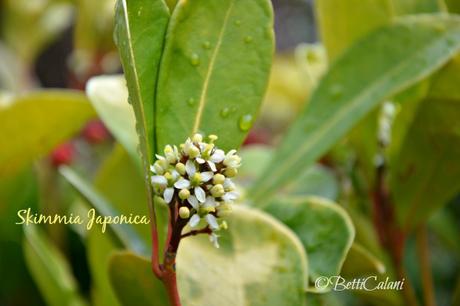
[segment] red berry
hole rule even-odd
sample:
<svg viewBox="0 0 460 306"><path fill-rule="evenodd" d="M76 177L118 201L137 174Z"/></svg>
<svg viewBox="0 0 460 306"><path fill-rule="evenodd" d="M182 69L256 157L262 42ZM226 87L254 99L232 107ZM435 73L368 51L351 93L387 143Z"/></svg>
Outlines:
<svg viewBox="0 0 460 306"><path fill-rule="evenodd" d="M58 146L51 154L51 160L53 165L57 167L61 165L66 165L70 164L73 160L74 159L75 149L72 143L71 142L67 142Z"/></svg>
<svg viewBox="0 0 460 306"><path fill-rule="evenodd" d="M98 120L93 120L87 123L87 124L83 130L83 135L84 137L88 142L96 144L104 141L108 138L110 134L105 126L102 121Z"/></svg>

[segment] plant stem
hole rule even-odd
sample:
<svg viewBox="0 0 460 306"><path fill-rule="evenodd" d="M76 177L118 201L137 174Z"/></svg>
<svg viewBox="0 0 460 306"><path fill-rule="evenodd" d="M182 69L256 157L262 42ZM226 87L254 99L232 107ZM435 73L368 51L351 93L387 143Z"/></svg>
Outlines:
<svg viewBox="0 0 460 306"><path fill-rule="evenodd" d="M425 225L421 225L417 231L416 235L417 249L419 257L419 263L421 272L424 300L426 306L436 306L436 303L432 275L429 250L427 230Z"/></svg>

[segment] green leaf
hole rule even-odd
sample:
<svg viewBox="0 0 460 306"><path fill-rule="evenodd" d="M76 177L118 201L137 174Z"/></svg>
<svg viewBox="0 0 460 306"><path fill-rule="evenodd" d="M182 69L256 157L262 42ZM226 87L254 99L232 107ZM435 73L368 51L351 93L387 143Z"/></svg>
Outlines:
<svg viewBox="0 0 460 306"><path fill-rule="evenodd" d="M193 1L180 1L175 8L169 25L164 53L162 59L157 93L156 110L157 127L156 132L158 149L168 144L180 144L194 132L219 135L219 146L226 150L236 148L241 144L253 122L263 97L267 85L274 46L273 39L273 19L270 1L266 0L243 1L239 0L222 0L218 1L197 0Z"/></svg>
<svg viewBox="0 0 460 306"><path fill-rule="evenodd" d="M313 280L317 277L322 276L331 276L338 275L347 253L351 246L354 238L355 232L354 227L347 213L337 204L328 200L315 197L289 198L284 197L272 201L263 209L274 216L293 230L300 239L308 255L310 274Z"/></svg>
<svg viewBox="0 0 460 306"><path fill-rule="evenodd" d="M361 119L378 105L382 100L399 92L424 78L451 58L460 49L460 18L441 15L427 15L414 18L406 17L395 24L376 31L350 48L335 62L316 89L306 110L302 113L286 135L270 165L255 185L249 195L257 202L268 197L280 187L296 178L301 172L329 149Z"/></svg>
<svg viewBox="0 0 460 306"><path fill-rule="evenodd" d="M224 306L237 305L242 306L277 305L304 305L307 269L305 254L299 241L286 227L264 213L242 207L235 207L234 212L228 217L229 229L220 236L220 249L215 249L206 236L198 236L185 239L181 243L177 261L179 291L184 305L220 305ZM145 301L145 305L163 306L162 301L164 294L159 288L160 284L153 275L149 261L126 255L114 256L110 269L113 283L121 300L127 305L131 305L134 298ZM215 284L219 284L218 290Z"/></svg>
<svg viewBox="0 0 460 306"><path fill-rule="evenodd" d="M120 54L129 93L129 98L134 110L137 123L137 130L139 134L140 149L143 156L143 163L146 169L153 159L154 145L154 115L155 87L163 45L164 37L169 19L169 12L163 0L155 0L147 2L140 0L118 0L116 7L114 38Z"/></svg>
<svg viewBox="0 0 460 306"><path fill-rule="evenodd" d="M392 4L395 14L399 15L418 14L424 13L443 12L447 11L446 3L445 5L444 0L391 0Z"/></svg>
<svg viewBox="0 0 460 306"><path fill-rule="evenodd" d="M26 225L24 229L25 238L23 244L27 265L44 298L48 305L53 306L71 305L74 306L83 306L87 304L79 294L76 282L72 274L71 269L64 257L48 239L39 230L35 225Z"/></svg>
<svg viewBox="0 0 460 306"><path fill-rule="evenodd" d="M362 277L372 275L376 275L384 273L386 269L384 263L368 250L361 245L355 242L352 245L347 255L342 268L340 275L344 277L349 279Z"/></svg>
<svg viewBox="0 0 460 306"><path fill-rule="evenodd" d="M326 47L329 58L333 60L356 41L364 36L373 30L390 23L393 15L391 0L350 0L346 1L340 0L323 0L319 1L315 1L315 8L322 42Z"/></svg>
<svg viewBox="0 0 460 306"><path fill-rule="evenodd" d="M95 116L94 111L84 95L78 92L59 90L44 91L31 93L13 99L12 103L7 106L0 106L0 130L2 134L0 140L0 177L8 175L19 170L35 159L46 154L56 146L78 132L89 119Z"/></svg>
<svg viewBox="0 0 460 306"><path fill-rule="evenodd" d="M91 78L87 84L86 91L88 96L99 116L120 144L122 144L135 162L140 163L137 149L138 139L136 134L134 113L128 102L128 92L126 86L126 82L123 76L100 76Z"/></svg>
<svg viewBox="0 0 460 306"><path fill-rule="evenodd" d="M77 173L69 167L65 166L60 166L59 171L64 177L80 194L88 203L94 207L98 214L105 216L118 216L121 214L115 210L113 205L106 200L106 198L97 191ZM147 254L145 243L144 242L130 225L124 223L120 224L112 223L108 223L109 227L113 232L122 245L141 254Z"/></svg>
<svg viewBox="0 0 460 306"><path fill-rule="evenodd" d="M127 306L133 305L133 300L137 305L148 306L170 306L164 286L160 280L156 278L152 271L150 261L147 259L128 252L120 252L114 254L111 258L109 265L109 273L112 285L121 304Z"/></svg>
<svg viewBox="0 0 460 306"><path fill-rule="evenodd" d="M407 230L412 229L427 219L435 210L448 202L460 189L460 166L458 162L458 156L460 156L460 123L458 119L460 115L460 100L446 100L429 98L421 102L412 123L409 128L399 150L390 159L390 186L400 224Z"/></svg>

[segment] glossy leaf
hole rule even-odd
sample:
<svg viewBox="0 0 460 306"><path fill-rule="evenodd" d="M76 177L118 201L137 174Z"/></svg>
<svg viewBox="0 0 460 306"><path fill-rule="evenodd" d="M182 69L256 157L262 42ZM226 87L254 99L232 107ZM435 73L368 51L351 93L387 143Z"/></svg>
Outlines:
<svg viewBox="0 0 460 306"><path fill-rule="evenodd" d="M180 144L193 133L199 131L205 134L215 134L219 136L219 146L226 150L236 148L241 144L253 122L267 86L273 51L273 19L270 1L266 0L245 1L241 0L225 0L217 1L198 0L194 1L180 1L175 8L169 25L159 78L156 105L156 115L157 127L156 132L158 149L168 144Z"/></svg>
<svg viewBox="0 0 460 306"><path fill-rule="evenodd" d="M346 278L357 278L372 275L376 275L384 273L386 269L384 263L368 250L361 245L357 243L353 243L347 255L345 260L340 274Z"/></svg>
<svg viewBox="0 0 460 306"><path fill-rule="evenodd" d="M274 216L293 230L297 235L301 241L308 255L310 274L313 280L317 277L339 275L340 269L351 246L355 235L355 231L351 220L345 211L337 204L328 200L314 197L302 198L282 198L274 200L263 208L267 212Z"/></svg>
<svg viewBox="0 0 460 306"><path fill-rule="evenodd" d="M65 166L60 166L59 171L64 177L80 194L92 207L94 207L98 214L105 216L116 216L121 214L116 210L115 210L113 205L107 201L107 199L97 191L85 180L76 172L69 167ZM108 225L112 230L116 237L122 244L122 245L139 253L144 255L147 251L143 241L129 224L121 223L123 224L110 223Z"/></svg>
<svg viewBox="0 0 460 306"><path fill-rule="evenodd" d="M98 76L89 80L86 89L87 94L99 116L104 122L107 127L117 140L129 153L133 160L139 163L139 157L137 149L138 139L136 134L134 113L128 102L128 92L126 86L126 82L123 76Z"/></svg>
<svg viewBox="0 0 460 306"><path fill-rule="evenodd" d="M77 284L72 274L71 269L63 256L58 250L39 230L35 225L26 225L24 229L25 238L23 244L26 259L29 269L47 304L51 306L73 305L78 306L83 306L87 304L78 293Z"/></svg>
<svg viewBox="0 0 460 306"><path fill-rule="evenodd" d="M424 78L451 58L460 49L460 18L440 15L413 18L407 17L395 24L378 30L350 48L335 62L316 89L306 110L302 113L286 135L270 165L255 185L250 194L256 202L268 197L280 187L291 181L329 149L361 119L372 110L385 98L395 94Z"/></svg>
<svg viewBox="0 0 460 306"><path fill-rule="evenodd" d="M242 207L235 207L235 210L228 219L229 229L220 236L220 249L215 249L206 236L198 236L185 239L181 243L177 261L179 289L183 305L220 305L225 306L236 305L240 306L279 305L304 305L304 289L306 285L307 266L305 255L299 241L288 229L266 214ZM149 261L136 258L131 255L120 255L113 258L111 268L112 281L124 305L131 305L134 297L146 303L141 305L161 305L164 294L159 288L160 284L152 274ZM219 288L215 288L218 282Z"/></svg>
<svg viewBox="0 0 460 306"><path fill-rule="evenodd" d="M152 163L154 148L154 114L155 90L159 64L163 48L164 37L169 19L169 11L163 0L155 0L146 2L141 0L118 0L116 7L114 38L120 54L129 93L130 102L133 107L137 123L136 123L144 169L148 172L148 167Z"/></svg>
<svg viewBox="0 0 460 306"><path fill-rule="evenodd" d="M31 162L36 158L40 157L52 150L57 145L66 140L78 132L89 119L95 116L94 111L84 95L78 92L58 90L50 90L27 94L13 99L12 103L8 106L0 108L0 129L1 133L0 142L0 177L11 174Z"/></svg>

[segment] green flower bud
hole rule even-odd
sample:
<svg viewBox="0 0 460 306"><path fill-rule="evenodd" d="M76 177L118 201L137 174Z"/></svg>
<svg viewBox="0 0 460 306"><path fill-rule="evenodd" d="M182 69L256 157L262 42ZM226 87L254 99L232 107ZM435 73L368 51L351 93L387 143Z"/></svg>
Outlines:
<svg viewBox="0 0 460 306"><path fill-rule="evenodd" d="M190 217L190 212L189 208L188 208L184 206L182 207L180 207L179 211L179 215L182 219L186 219Z"/></svg>
<svg viewBox="0 0 460 306"><path fill-rule="evenodd" d="M213 186L210 191L213 197L220 197L224 195L225 193L225 191L223 185L219 184Z"/></svg>
<svg viewBox="0 0 460 306"><path fill-rule="evenodd" d="M223 184L225 180L225 176L221 174L217 173L219 174L215 174L213 178L213 184Z"/></svg>
<svg viewBox="0 0 460 306"><path fill-rule="evenodd" d="M238 171L236 168L227 168L224 172L225 176L229 177L229 178L233 177L237 175Z"/></svg>
<svg viewBox="0 0 460 306"><path fill-rule="evenodd" d="M182 189L179 193L179 197L181 200L185 200L189 198L190 196L190 191L187 189Z"/></svg>
<svg viewBox="0 0 460 306"><path fill-rule="evenodd" d="M177 163L175 167L176 167L176 170L180 173L178 174L184 175L186 171L185 165L182 163Z"/></svg>
<svg viewBox="0 0 460 306"><path fill-rule="evenodd" d="M189 155L191 158L195 158L199 156L200 152L200 151L197 147L193 146L190 148Z"/></svg>

